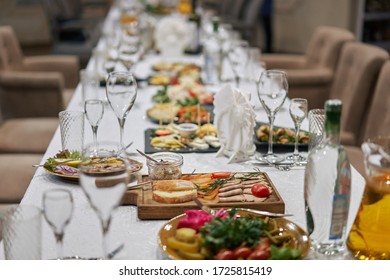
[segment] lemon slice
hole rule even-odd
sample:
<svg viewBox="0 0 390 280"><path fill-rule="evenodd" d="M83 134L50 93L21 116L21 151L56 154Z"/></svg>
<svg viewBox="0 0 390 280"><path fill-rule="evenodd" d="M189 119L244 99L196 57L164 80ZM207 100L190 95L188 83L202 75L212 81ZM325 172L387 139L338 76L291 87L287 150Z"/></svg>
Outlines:
<svg viewBox="0 0 390 280"><path fill-rule="evenodd" d="M69 166L76 167L80 165L81 161L81 160L65 158L57 158L53 160L58 164L64 164Z"/></svg>

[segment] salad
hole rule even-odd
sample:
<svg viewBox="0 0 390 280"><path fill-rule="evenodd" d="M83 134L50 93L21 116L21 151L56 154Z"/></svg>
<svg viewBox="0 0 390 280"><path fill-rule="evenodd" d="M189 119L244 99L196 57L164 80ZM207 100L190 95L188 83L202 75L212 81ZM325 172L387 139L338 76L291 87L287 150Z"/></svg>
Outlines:
<svg viewBox="0 0 390 280"><path fill-rule="evenodd" d="M219 209L216 214L212 215L202 210L190 210L186 211L185 218L180 220L177 225L175 233L167 239L167 247L176 252L182 259L213 259L220 260L249 259L266 260L273 259L277 260L284 259L298 259L302 257L302 248L294 246L292 241L293 237L288 231L284 231L278 227L276 220L268 217L263 217L248 215L240 215L234 208L230 210Z"/></svg>
<svg viewBox="0 0 390 280"><path fill-rule="evenodd" d="M48 170L49 171L59 174L71 176L74 176L79 174L79 170L78 168L81 162L81 155L78 151L74 151L72 152L68 150L64 150L59 152L53 157L48 158L44 164L44 168Z"/></svg>

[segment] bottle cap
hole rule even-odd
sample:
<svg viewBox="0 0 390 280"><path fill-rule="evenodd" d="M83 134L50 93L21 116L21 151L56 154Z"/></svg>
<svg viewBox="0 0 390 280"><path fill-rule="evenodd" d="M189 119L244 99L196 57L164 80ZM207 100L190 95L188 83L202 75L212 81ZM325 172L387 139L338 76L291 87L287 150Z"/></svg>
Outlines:
<svg viewBox="0 0 390 280"><path fill-rule="evenodd" d="M329 112L341 112L342 108L342 101L338 99L330 99L325 102L325 110Z"/></svg>

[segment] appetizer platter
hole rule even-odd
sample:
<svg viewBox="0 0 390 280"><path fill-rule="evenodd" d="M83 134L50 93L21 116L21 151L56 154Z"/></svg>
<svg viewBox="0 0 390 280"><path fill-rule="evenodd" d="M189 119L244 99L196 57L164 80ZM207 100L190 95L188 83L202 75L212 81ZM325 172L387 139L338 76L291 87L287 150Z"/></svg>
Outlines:
<svg viewBox="0 0 390 280"><path fill-rule="evenodd" d="M221 209L214 215L201 210L189 210L185 213L175 217L166 223L160 230L158 235L160 248L168 258L177 260L190 259L196 260L211 259L221 260L236 259L241 260L252 259L265 260L272 259L276 260L289 259L302 259L306 257L310 249L310 243L308 235L304 230L294 223L284 218L272 218L251 213L250 214L234 209ZM226 232L230 232L227 236Z"/></svg>
<svg viewBox="0 0 390 280"><path fill-rule="evenodd" d="M138 217L141 219L170 219L185 212L185 211L198 208L193 200L197 198L206 205L212 208L219 208L223 207L227 208L240 207L270 211L276 213L284 213L285 205L283 200L267 174L257 170L250 172L237 172L239 173L223 172L184 174L179 180L166 180L150 181L147 175L140 176L138 180L139 186L132 187L126 193L122 202L124 204L137 205L138 211Z"/></svg>
<svg viewBox="0 0 390 280"><path fill-rule="evenodd" d="M152 70L156 72L149 77L148 81L150 85L164 85L177 84L180 80L184 79L188 80L189 79L195 81L199 81L200 79L201 68L197 65L191 63L173 62L160 62L152 65Z"/></svg>
<svg viewBox="0 0 390 280"><path fill-rule="evenodd" d="M79 166L81 162L81 157L79 152L71 152L67 150L62 150L64 151L60 151L55 155L47 159L43 165L43 168L50 174L59 178L74 181L78 181L79 177ZM115 158L108 158L107 160L103 161L95 159L96 163L91 171L92 172L99 173L112 172L118 169L123 162ZM130 167L130 173L135 173L141 170L143 166L142 163L132 159L129 159Z"/></svg>
<svg viewBox="0 0 390 280"><path fill-rule="evenodd" d="M180 83L168 86L168 84L157 90L156 94L152 96L152 101L155 103L167 103L169 102L183 106L196 105L199 103L202 104L212 104L214 99L214 94L203 85L201 83L190 80L185 80Z"/></svg>
<svg viewBox="0 0 390 280"><path fill-rule="evenodd" d="M220 147L220 142L218 137L216 128L211 124L205 124L200 126L190 123L189 124L185 123L177 125L173 123L167 125L145 130L145 153L149 154L164 151L173 151L183 153L195 152L202 153L208 153L217 152Z"/></svg>
<svg viewBox="0 0 390 280"><path fill-rule="evenodd" d="M150 108L148 109L146 113L148 117L152 122L162 124L167 124L172 122L179 123L199 123L203 124L206 123L213 122L213 115L212 110L213 110L212 106L196 105L186 106L182 106L178 104L170 103L163 103L159 104L155 104Z"/></svg>
<svg viewBox="0 0 390 280"><path fill-rule="evenodd" d="M294 148L295 140L295 130L288 128L279 127L275 126L274 128L273 139L274 140L273 145L274 152L293 152ZM269 125L262 123L257 123L255 127L254 142L258 150L261 151L266 152L268 148L269 130ZM300 131L298 147L300 151L307 151L308 149L309 133L306 131Z"/></svg>

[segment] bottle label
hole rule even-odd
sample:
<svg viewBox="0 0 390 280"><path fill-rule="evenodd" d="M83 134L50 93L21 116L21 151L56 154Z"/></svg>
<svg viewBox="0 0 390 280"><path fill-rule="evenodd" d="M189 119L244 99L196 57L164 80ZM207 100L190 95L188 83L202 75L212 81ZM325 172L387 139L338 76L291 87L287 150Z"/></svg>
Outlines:
<svg viewBox="0 0 390 280"><path fill-rule="evenodd" d="M348 213L348 199L346 194L338 194L333 196L333 208L331 220L330 235L329 239L334 240L341 239L343 235L344 230L347 219Z"/></svg>

